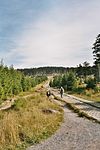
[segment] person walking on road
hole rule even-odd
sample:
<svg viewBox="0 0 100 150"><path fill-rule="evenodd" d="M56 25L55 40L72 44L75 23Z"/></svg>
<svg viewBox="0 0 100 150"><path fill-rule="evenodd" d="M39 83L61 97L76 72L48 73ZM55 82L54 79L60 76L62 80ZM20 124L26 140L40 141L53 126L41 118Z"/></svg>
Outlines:
<svg viewBox="0 0 100 150"><path fill-rule="evenodd" d="M46 94L48 98L51 96L51 91L49 90L47 90Z"/></svg>
<svg viewBox="0 0 100 150"><path fill-rule="evenodd" d="M60 89L60 91L61 99L63 97L64 89L62 86Z"/></svg>

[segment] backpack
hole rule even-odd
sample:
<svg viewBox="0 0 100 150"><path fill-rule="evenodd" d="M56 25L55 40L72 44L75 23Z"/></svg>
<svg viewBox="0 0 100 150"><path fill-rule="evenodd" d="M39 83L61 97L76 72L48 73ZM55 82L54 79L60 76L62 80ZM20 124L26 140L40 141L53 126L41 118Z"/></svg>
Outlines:
<svg viewBox="0 0 100 150"><path fill-rule="evenodd" d="M49 91L46 92L47 97L49 97L51 94L51 92Z"/></svg>

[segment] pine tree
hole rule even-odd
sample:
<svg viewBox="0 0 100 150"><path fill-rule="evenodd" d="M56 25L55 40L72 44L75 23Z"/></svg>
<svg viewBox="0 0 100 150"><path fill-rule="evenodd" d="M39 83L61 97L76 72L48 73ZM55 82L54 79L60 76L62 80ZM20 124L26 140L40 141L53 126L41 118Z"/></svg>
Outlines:
<svg viewBox="0 0 100 150"><path fill-rule="evenodd" d="M0 64L0 100L5 100L9 97L11 97L20 93L20 92L29 90L36 85L41 82L46 80L47 78L44 76L35 77L33 76L34 77L30 76L26 76L22 73L14 69L12 65L9 69L7 66L4 66L3 61L3 59Z"/></svg>
<svg viewBox="0 0 100 150"><path fill-rule="evenodd" d="M95 43L93 45L93 54L95 61L94 62L98 69L98 80L100 83L100 34L99 34L96 39Z"/></svg>

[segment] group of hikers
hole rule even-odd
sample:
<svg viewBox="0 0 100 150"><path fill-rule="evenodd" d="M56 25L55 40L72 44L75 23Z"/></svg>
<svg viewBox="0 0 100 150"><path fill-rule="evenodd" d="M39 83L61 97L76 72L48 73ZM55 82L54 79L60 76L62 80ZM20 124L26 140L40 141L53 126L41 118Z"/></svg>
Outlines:
<svg viewBox="0 0 100 150"><path fill-rule="evenodd" d="M63 97L64 89L62 86L60 89L60 93L61 99ZM50 89L48 89L46 93L47 97L49 98L52 94Z"/></svg>

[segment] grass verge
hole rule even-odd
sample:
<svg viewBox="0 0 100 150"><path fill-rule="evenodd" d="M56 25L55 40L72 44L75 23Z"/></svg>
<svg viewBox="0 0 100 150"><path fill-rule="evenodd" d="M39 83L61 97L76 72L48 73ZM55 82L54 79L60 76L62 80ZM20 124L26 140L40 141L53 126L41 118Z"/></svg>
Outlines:
<svg viewBox="0 0 100 150"><path fill-rule="evenodd" d="M72 93L73 95L81 98L89 100L95 102L100 102L100 92L95 92L95 91L91 89L89 90L84 90L84 92L82 93L77 94L79 93Z"/></svg>
<svg viewBox="0 0 100 150"><path fill-rule="evenodd" d="M53 134L59 127L63 119L63 111L58 105L53 103L54 102L49 101L45 95L45 91L41 88L34 91L32 96L30 97L24 98L20 98L17 100L16 100L14 105L11 109L3 111L0 112L0 150L23 150L27 147L33 144L38 143L42 140L47 138ZM43 111L41 111L45 109L57 110L60 113L43 113Z"/></svg>

